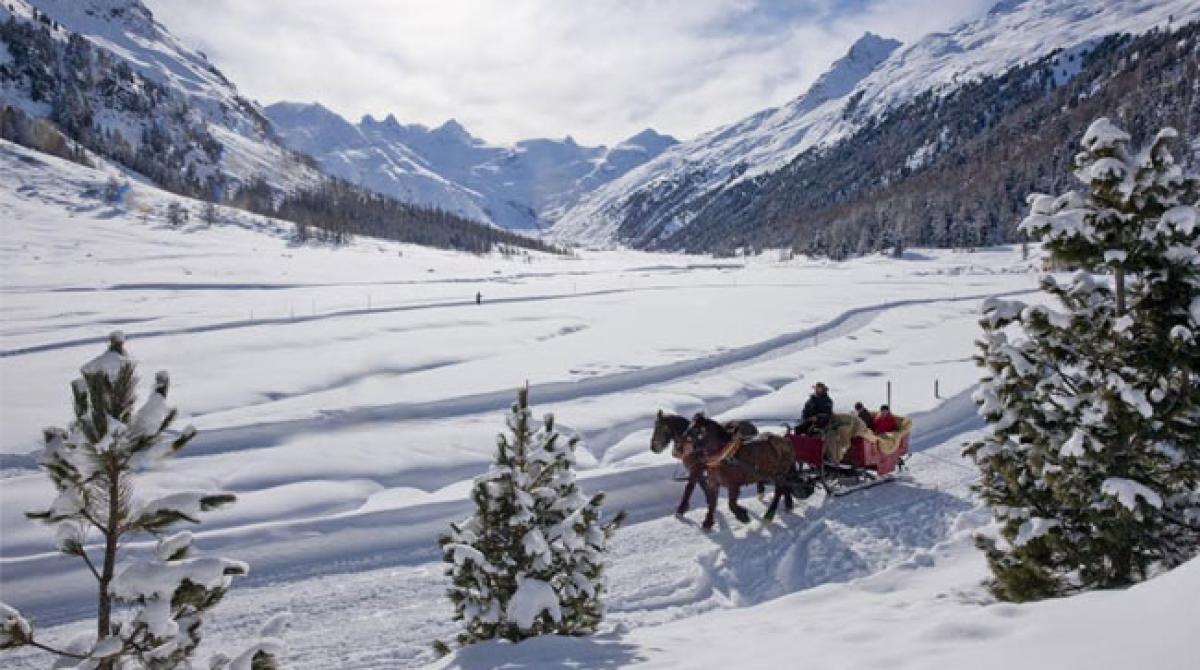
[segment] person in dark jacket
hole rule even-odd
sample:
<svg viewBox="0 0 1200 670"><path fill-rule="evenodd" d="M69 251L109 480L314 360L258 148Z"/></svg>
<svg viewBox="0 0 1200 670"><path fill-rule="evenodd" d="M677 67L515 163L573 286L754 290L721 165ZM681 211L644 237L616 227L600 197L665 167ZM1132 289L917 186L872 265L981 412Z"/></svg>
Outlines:
<svg viewBox="0 0 1200 670"><path fill-rule="evenodd" d="M864 405L860 402L856 402L854 406L855 412L868 428L874 430L874 422L875 418L870 411L866 409Z"/></svg>
<svg viewBox="0 0 1200 670"><path fill-rule="evenodd" d="M833 402L828 393L828 388L823 382L819 382L813 386L813 392L802 410L801 421L797 429L798 432L806 432L819 426L833 414Z"/></svg>

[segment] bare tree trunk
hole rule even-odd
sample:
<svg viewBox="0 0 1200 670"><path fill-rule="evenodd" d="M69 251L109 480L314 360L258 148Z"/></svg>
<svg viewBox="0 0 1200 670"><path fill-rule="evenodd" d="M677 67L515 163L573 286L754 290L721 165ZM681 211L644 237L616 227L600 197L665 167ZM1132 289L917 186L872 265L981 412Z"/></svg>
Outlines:
<svg viewBox="0 0 1200 670"><path fill-rule="evenodd" d="M1125 303L1125 271L1123 267L1118 265L1115 269L1115 287L1117 315L1120 316L1124 315L1126 310Z"/></svg>
<svg viewBox="0 0 1200 670"><path fill-rule="evenodd" d="M121 519L120 502L120 476L119 467L114 462L106 465L108 472L108 517L105 521L104 535L105 539L104 557L99 581L97 631L97 640L111 637L112 598L109 592L109 586L114 576L119 536L119 527ZM114 666L110 659L100 662L99 670L111 670Z"/></svg>

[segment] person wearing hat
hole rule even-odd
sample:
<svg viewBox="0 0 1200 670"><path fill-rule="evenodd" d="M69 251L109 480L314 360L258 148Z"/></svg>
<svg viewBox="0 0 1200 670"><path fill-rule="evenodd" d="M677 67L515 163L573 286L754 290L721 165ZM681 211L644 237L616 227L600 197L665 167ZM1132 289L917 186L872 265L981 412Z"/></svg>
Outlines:
<svg viewBox="0 0 1200 670"><path fill-rule="evenodd" d="M875 433L886 433L895 431L899 429L899 424L895 416L890 411L890 407L885 404L880 407L879 413L875 418L873 429Z"/></svg>
<svg viewBox="0 0 1200 670"><path fill-rule="evenodd" d="M805 432L820 424L831 416L833 412L833 402L828 393L828 387L822 382L817 382L813 388L813 392L802 410L801 421L797 429L798 432Z"/></svg>

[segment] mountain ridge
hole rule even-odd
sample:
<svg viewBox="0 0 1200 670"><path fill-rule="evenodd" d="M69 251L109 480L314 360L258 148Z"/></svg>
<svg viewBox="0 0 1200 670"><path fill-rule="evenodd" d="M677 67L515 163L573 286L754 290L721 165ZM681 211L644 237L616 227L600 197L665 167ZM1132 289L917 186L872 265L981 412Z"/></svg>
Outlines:
<svg viewBox="0 0 1200 670"><path fill-rule="evenodd" d="M710 200L748 180L779 169L806 150L833 146L867 124L926 91L945 96L965 84L1035 60L1058 48L1068 50L1115 32L1139 33L1200 12L1200 7L1185 0L1130 0L1118 4L1093 0L1005 0L977 19L965 21L945 32L932 33L905 47L892 49L843 94L810 107L805 101L807 93L778 108L766 110L681 144L591 194L564 215L551 233L558 239L597 246L626 245L645 248L661 243L688 226Z"/></svg>
<svg viewBox="0 0 1200 670"><path fill-rule="evenodd" d="M61 42L69 56L78 56L71 67L86 74L47 83L46 99L38 101L38 95L21 81L28 75L0 76L0 101L36 118L50 118L61 126L64 113L101 133L112 134L136 153L147 140L147 133L178 128L177 135L202 135L205 143L219 145L221 150L181 157L178 169L192 171L199 182L209 182L202 190L220 194L260 178L282 190L311 186L319 179L311 167L275 142L269 123L260 106L242 95L231 81L201 53L189 48L171 34L140 0L6 0L0 4L0 23L11 19L41 25L49 30L51 40ZM110 73L93 63L100 55L87 55L69 45L76 34L124 71ZM159 86L159 91L148 91L138 78ZM81 101L53 99L69 95L86 97ZM63 90L67 84L78 88L78 93ZM103 91L116 90L113 96L104 98ZM140 95L148 100L130 102ZM45 65L32 62L34 70Z"/></svg>
<svg viewBox="0 0 1200 670"><path fill-rule="evenodd" d="M312 156L325 171L382 194L426 206L431 206L508 229L539 229L548 226L583 195L641 165L678 141L649 128L611 147L579 145L572 137L525 139L510 145L496 145L473 135L454 118L432 128L419 124L402 124L392 113L379 120L368 113L354 124L319 103L276 102L264 110L282 140L291 148Z"/></svg>

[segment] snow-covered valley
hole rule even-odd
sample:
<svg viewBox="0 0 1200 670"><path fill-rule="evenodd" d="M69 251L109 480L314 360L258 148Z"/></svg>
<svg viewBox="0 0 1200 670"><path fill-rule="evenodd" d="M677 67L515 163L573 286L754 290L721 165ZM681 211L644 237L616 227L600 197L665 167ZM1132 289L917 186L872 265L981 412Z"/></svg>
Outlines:
<svg viewBox="0 0 1200 670"><path fill-rule="evenodd" d="M1006 654L1060 658L1098 627L1118 626L1126 603L1137 603L1143 640L1092 644L1089 667L1125 667L1121 659L1154 658L1156 668L1189 668L1182 641L1196 605L1162 595L1196 586L1194 564L1127 592L1024 606L996 605L981 585L987 567L970 540L990 519L968 489L978 473L960 454L961 444L982 428L969 395L979 374L971 359L983 297L1033 294L1039 261L1009 247L976 251L912 250L902 260L876 256L840 263L765 255L732 259L589 251L576 258L475 256L362 239L345 248L294 245L289 225L222 209L220 224L169 227L160 216L171 196L138 183L117 207L95 198L108 175L1 143L0 170L13 177L0 192L3 243L2 452L0 569L5 601L20 608L56 640L87 630L94 584L76 559L55 553L53 531L23 518L54 496L47 479L33 469L42 426L64 424L70 414L68 385L81 364L101 351L109 330L124 329L144 379L160 368L172 372L174 402L201 433L179 459L139 479L144 494L209 488L235 492L238 504L207 516L197 535L199 549L247 560L252 570L227 596L206 635L207 648L232 649L248 641L256 624L283 610L295 615L288 661L300 668L414 667L436 662L429 643L455 634L435 537L470 510L465 496L472 478L485 470L516 388L528 381L536 412L554 412L562 429L583 437L579 458L583 487L608 493L606 507L630 512L610 556L608 616L599 636L474 646L438 663L446 667L613 667L713 667L739 661L753 645L755 667L808 657L839 667L1005 664ZM721 507L715 532L700 531L700 495L684 518L672 514L682 488L674 460L647 450L657 410L757 420L765 429L794 418L816 380L828 383L840 408L887 401L916 422L910 474L898 482L834 500L819 493L771 523L740 524ZM9 667L43 667L47 656L25 651L5 656ZM1037 632L1061 615L1082 622L1058 637ZM759 518L765 507L751 498L747 506Z"/></svg>

